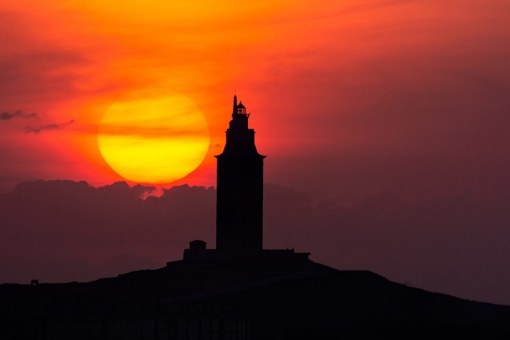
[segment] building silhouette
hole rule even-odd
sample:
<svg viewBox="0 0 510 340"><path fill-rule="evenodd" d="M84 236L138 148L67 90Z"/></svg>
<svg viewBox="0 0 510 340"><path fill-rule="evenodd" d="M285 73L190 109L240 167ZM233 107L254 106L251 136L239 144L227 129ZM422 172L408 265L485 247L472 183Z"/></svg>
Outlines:
<svg viewBox="0 0 510 340"><path fill-rule="evenodd" d="M254 138L255 134L254 129L249 129L248 120L250 116L241 102L237 105L237 97L234 96L232 116L226 135L226 142L223 152L216 156L217 160L217 205L216 228L216 246L219 251L242 252L258 252L262 251L263 237L263 160L266 156L260 155L257 151Z"/></svg>
<svg viewBox="0 0 510 340"><path fill-rule="evenodd" d="M226 142L223 152L217 156L217 185L216 220L216 249L206 249L206 241L196 240L190 242L190 247L184 251L184 260L218 260L229 261L241 259L261 260L285 263L291 265L305 266L310 263L308 259L309 253L295 253L293 249L273 249L269 250L263 248L263 163L265 156L258 153L255 143L255 130L249 128L248 121L250 116L242 102L237 102L236 94L233 99L232 118L226 131Z"/></svg>

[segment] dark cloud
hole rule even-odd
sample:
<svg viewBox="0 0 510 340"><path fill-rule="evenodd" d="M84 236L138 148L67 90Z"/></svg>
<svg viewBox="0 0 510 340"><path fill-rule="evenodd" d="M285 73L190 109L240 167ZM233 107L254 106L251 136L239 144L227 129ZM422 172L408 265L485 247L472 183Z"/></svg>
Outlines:
<svg viewBox="0 0 510 340"><path fill-rule="evenodd" d="M477 300L510 304L510 273L508 269L510 226L510 194L490 203L468 193L446 197L428 197L415 202L407 201L388 191L367 197L349 207L334 201L316 201L306 194L281 185L265 184L264 246L269 249L293 247L298 251L310 252L313 260L341 269L364 269L374 271L395 281L408 283L418 287ZM0 195L1 234L0 243L0 282L27 282L35 276L44 281L90 280L106 275L115 275L122 271L163 266L165 262L180 259L190 240L202 239L208 242L208 247L215 247L215 206L216 192L214 188L179 186L164 191L160 197L152 196L156 189L140 185L132 187L121 181L105 187L94 188L85 182L62 181L21 182L10 194ZM109 261L119 255L125 260ZM123 254L135 254L128 261ZM91 265L95 263L110 263L106 265Z"/></svg>
<svg viewBox="0 0 510 340"><path fill-rule="evenodd" d="M18 111L12 112L4 112L0 113L0 121L4 121L13 119L14 118L21 118L28 119L37 118L39 117L38 113L24 113L23 111L19 110Z"/></svg>
<svg viewBox="0 0 510 340"><path fill-rule="evenodd" d="M28 126L24 129L26 133L33 133L37 134L45 130L55 130L64 128L70 125L75 123L74 119L66 122L58 124L53 123L41 126L36 127Z"/></svg>
<svg viewBox="0 0 510 340"><path fill-rule="evenodd" d="M70 120L62 123L52 123L34 126L32 125L25 126L24 131L27 133L33 133L37 134L45 130L55 130L64 128L76 122L74 120ZM7 111L0 113L0 121L7 121L15 119L23 119L28 120L35 119L39 119L45 115L41 116L38 112L27 113L21 110L16 111L12 112Z"/></svg>

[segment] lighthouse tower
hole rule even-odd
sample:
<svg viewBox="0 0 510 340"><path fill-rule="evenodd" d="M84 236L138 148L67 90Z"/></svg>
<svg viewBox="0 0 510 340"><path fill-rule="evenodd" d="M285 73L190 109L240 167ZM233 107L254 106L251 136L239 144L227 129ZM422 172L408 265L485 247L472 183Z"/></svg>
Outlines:
<svg viewBox="0 0 510 340"><path fill-rule="evenodd" d="M214 263L234 263L238 261L255 261L259 263L278 263L278 268L299 269L307 268L312 262L308 260L309 253L297 253L293 249L263 249L263 161L266 156L260 155L257 151L254 139L255 131L248 127L249 114L247 114L245 106L234 97L232 115L226 134L226 142L223 152L217 156L217 186L216 231L216 249L207 249L205 241L196 239L190 242L189 249L184 250L183 260L193 262L197 265L203 261L217 261Z"/></svg>
<svg viewBox="0 0 510 340"><path fill-rule="evenodd" d="M242 102L237 103L237 97L234 95L232 119L226 132L226 142L223 152L216 156L217 160L217 205L216 228L216 246L218 251L235 252L247 252L254 253L262 250L263 228L263 161L265 157L257 152L254 139L255 131L248 128L248 120L250 115L246 113L246 109Z"/></svg>

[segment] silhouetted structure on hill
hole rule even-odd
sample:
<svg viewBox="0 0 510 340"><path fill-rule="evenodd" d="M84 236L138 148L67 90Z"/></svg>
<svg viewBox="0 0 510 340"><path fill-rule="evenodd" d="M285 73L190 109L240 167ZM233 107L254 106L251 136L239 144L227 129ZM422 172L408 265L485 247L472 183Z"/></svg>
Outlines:
<svg viewBox="0 0 510 340"><path fill-rule="evenodd" d="M216 244L217 250L239 252L257 252L262 250L263 236L263 161L265 157L258 153L255 144L255 130L248 128L248 120L250 115L242 103L237 104L237 97L234 96L232 119L229 124L229 128L226 132L226 142L223 152L216 156L217 160L217 206L216 229Z"/></svg>
<svg viewBox="0 0 510 340"><path fill-rule="evenodd" d="M309 253L295 253L293 249L269 250L263 250L263 161L266 156L260 155L257 150L255 143L255 130L248 127L248 120L250 116L242 102L237 103L237 96L234 96L233 103L232 118L226 133L226 142L223 152L216 156L217 160L217 198L216 221L216 249L206 249L206 242L199 240L191 241L189 249L184 250L184 260L212 260L257 259L263 261L273 261L284 262L290 265L307 265Z"/></svg>

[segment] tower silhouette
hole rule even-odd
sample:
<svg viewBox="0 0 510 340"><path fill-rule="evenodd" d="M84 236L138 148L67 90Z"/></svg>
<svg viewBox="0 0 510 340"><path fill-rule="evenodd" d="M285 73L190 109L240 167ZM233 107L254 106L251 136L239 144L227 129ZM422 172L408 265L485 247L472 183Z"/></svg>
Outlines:
<svg viewBox="0 0 510 340"><path fill-rule="evenodd" d="M217 160L217 205L216 228L216 246L219 251L240 252L256 252L263 250L263 160L266 156L260 155L257 151L254 138L255 130L248 127L248 121L250 114L246 113L246 109L242 102L237 103L237 96L234 96L233 104L232 119L226 132L226 142L223 152L216 156Z"/></svg>
<svg viewBox="0 0 510 340"><path fill-rule="evenodd" d="M288 268L305 268L311 264L308 258L311 253L298 253L291 249L263 249L263 161L266 156L260 155L256 149L254 137L256 132L248 127L248 120L250 116L241 102L237 103L237 97L234 95L232 118L226 131L226 142L223 152L217 156L217 185L216 220L216 249L207 249L205 240L194 240L190 242L189 248L184 250L183 261L224 261L251 260L283 264Z"/></svg>

